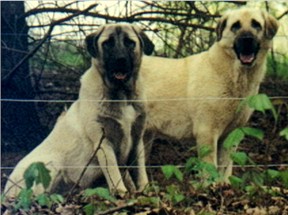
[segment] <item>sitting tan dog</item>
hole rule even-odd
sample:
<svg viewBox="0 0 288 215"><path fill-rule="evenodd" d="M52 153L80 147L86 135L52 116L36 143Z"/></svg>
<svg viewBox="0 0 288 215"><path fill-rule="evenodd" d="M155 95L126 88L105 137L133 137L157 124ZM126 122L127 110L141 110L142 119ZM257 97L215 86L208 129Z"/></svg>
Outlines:
<svg viewBox="0 0 288 215"><path fill-rule="evenodd" d="M104 175L111 191L122 193L127 191L118 165L136 165L140 167L133 170L132 178L136 183L138 190L142 190L148 182L145 166L145 154L142 138L144 131L146 114L144 104L139 102L133 103L128 101L145 99L141 83L141 75L139 71L143 53L148 54L152 53L154 46L145 34L134 26L126 24L113 24L103 26L94 34L89 35L86 39L86 46L92 57L92 64L82 77L79 98L58 121L49 136L36 148L19 162L10 176L4 191L10 197L17 196L21 187L25 187L23 173L32 162L43 162L50 171L52 180L46 192L66 193L77 182L84 168L95 151L99 149L82 178L79 184L81 188L88 188L99 178ZM40 184L33 187L34 195L44 192L44 187ZM104 141L99 141L104 134Z"/></svg>
<svg viewBox="0 0 288 215"><path fill-rule="evenodd" d="M240 112L236 111L239 105L240 101L236 99L258 94L259 86L264 77L266 66L266 56L278 28L277 20L265 12L257 9L243 8L227 12L220 20L217 27L217 42L207 51L182 59L168 59L157 57L144 57L141 69L143 75L148 103L147 136L155 131L178 139L195 137L198 149L207 145L213 152L203 160L221 168L226 179L232 174L232 163L228 152L223 148L223 144L219 141L234 129L245 124L253 111L247 107Z"/></svg>

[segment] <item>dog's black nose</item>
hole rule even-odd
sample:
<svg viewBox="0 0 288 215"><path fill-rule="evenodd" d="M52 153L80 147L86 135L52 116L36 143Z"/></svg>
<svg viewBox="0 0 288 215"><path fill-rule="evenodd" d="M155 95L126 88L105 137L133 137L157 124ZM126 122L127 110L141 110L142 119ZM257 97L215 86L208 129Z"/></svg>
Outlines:
<svg viewBox="0 0 288 215"><path fill-rule="evenodd" d="M116 62L117 66L122 67L126 67L127 65L127 59L123 56L124 57L120 57L116 58Z"/></svg>

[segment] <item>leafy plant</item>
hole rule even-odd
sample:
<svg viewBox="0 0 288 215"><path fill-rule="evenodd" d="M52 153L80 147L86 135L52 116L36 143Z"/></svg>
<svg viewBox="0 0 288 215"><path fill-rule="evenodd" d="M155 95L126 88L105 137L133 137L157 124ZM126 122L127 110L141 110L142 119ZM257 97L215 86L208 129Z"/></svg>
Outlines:
<svg viewBox="0 0 288 215"><path fill-rule="evenodd" d="M116 201L115 197L113 197L110 193L110 191L106 188L99 187L97 188L89 189L89 188L85 190L84 191L84 197L88 197L95 196L95 195L106 200L107 200L111 202L115 202Z"/></svg>
<svg viewBox="0 0 288 215"><path fill-rule="evenodd" d="M19 194L18 197L18 201L15 206L16 211L17 210L21 208L24 210L28 210L32 204L32 202L33 192L31 188L27 189L22 189Z"/></svg>
<svg viewBox="0 0 288 215"><path fill-rule="evenodd" d="M179 187L180 186L174 185L173 184L168 186L167 185L166 190L165 199L172 203L174 205L179 203L185 199L185 197L181 191Z"/></svg>
<svg viewBox="0 0 288 215"><path fill-rule="evenodd" d="M83 197L86 198L94 197L96 196L104 200L108 200L109 202L114 203L116 202L116 198L110 194L110 193L109 189L100 187L96 187L98 188L89 188L84 190ZM83 209L87 215L92 215L96 212L100 210L104 210L107 209L107 205L103 202L99 201L96 202L92 201L92 202L84 206Z"/></svg>
<svg viewBox="0 0 288 215"><path fill-rule="evenodd" d="M183 181L183 174L179 169L177 166L173 165L164 165L166 166L162 166L162 171L164 175L167 178L165 179L169 179L173 176L175 176L179 181Z"/></svg>
<svg viewBox="0 0 288 215"><path fill-rule="evenodd" d="M256 95L250 96L241 102L238 108L238 112L239 111L244 107L242 106L247 105L254 110L262 112L263 114L268 110L272 111L273 116L276 121L277 121L278 115L277 117L277 113L271 101L267 95L265 94L258 94Z"/></svg>
<svg viewBox="0 0 288 215"><path fill-rule="evenodd" d="M216 167L212 164L203 161L199 158L191 157L192 158L188 159L185 165L185 172L188 174L192 172L194 172L196 177L196 179L191 182L195 188L200 189L207 188L205 187L209 186L215 182L216 182L220 181L221 177Z"/></svg>
<svg viewBox="0 0 288 215"><path fill-rule="evenodd" d="M33 195L33 191L32 187L35 185L33 184L37 185L41 184L45 190L46 189L48 188L51 182L50 170L48 170L43 162L34 162L25 170L24 175L23 175L26 187L21 190L15 202L14 210L22 209L23 210L29 210L33 202L37 202L41 207L46 206L50 208L54 203L63 203L64 199L62 195L57 194L53 194L49 195L47 193L43 193L36 196Z"/></svg>
<svg viewBox="0 0 288 215"><path fill-rule="evenodd" d="M36 163L32 163L25 171L24 174L24 178L27 189L33 188L32 187L35 182L36 185L41 184L42 184L45 189L47 189L51 181L50 170L48 170L43 162L34 162Z"/></svg>
<svg viewBox="0 0 288 215"><path fill-rule="evenodd" d="M288 139L288 127L287 127L280 132L280 136L283 136L287 141Z"/></svg>

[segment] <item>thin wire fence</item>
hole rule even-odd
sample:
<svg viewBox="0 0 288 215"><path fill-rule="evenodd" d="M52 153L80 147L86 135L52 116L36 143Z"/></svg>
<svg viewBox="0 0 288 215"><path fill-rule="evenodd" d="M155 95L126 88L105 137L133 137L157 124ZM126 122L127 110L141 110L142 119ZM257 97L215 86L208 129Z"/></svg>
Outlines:
<svg viewBox="0 0 288 215"><path fill-rule="evenodd" d="M284 168L288 167L288 163L285 163L281 164L268 164L242 165L233 165L233 168L265 168L280 167ZM85 168L86 166L57 166L53 165L53 167L56 167L62 169L81 169ZM144 166L133 166L117 165L118 168L123 169L134 169L139 168ZM116 167L114 166L100 166L90 165L86 167L89 169L98 169L103 168ZM161 169L164 164L162 165L145 165L144 167L152 169ZM6 166L8 167L2 166L1 165L1 169L4 170L13 170L15 167L11 166ZM186 167L183 165L175 165L179 168L185 169L184 168ZM27 168L27 166L23 167L19 166L17 166L17 168ZM219 165L218 167L222 168L223 167L227 167L223 165Z"/></svg>
<svg viewBox="0 0 288 215"><path fill-rule="evenodd" d="M72 103L76 101L84 102L111 103L124 103L129 102L133 103L154 102L171 102L176 101L174 102L184 101L205 100L217 100L215 101L220 100L220 101L225 100L234 100L239 101L247 99L248 98L242 97L189 97L185 98L175 98L155 99L147 99L143 100L139 99L135 100L109 100L105 99L103 100L99 99L91 100L82 99L74 100L55 100L35 99L9 99L1 98L1 102L20 102L41 103ZM267 97L272 100L276 100L280 99L284 100L288 99L288 95L286 96L275 96Z"/></svg>

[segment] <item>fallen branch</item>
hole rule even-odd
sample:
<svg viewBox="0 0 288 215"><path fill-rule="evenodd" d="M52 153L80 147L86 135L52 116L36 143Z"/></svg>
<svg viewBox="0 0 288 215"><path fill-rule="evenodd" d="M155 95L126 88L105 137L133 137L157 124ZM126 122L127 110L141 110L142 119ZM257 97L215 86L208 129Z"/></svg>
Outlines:
<svg viewBox="0 0 288 215"><path fill-rule="evenodd" d="M135 202L128 202L127 204L123 205L113 208L107 210L102 212L97 213L94 215L102 215L111 214L113 213L121 210L124 209L131 207L135 205Z"/></svg>

